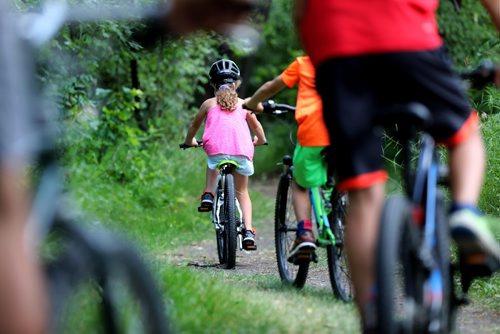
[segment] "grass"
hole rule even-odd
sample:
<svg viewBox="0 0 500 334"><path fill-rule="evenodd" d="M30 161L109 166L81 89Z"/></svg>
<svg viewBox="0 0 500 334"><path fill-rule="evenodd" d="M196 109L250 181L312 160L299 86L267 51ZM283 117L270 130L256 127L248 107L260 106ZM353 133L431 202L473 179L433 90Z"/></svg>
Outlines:
<svg viewBox="0 0 500 334"><path fill-rule="evenodd" d="M211 271L175 266L159 256L167 250L196 241L213 238L213 232L205 217L194 214L204 179L205 156L200 150L167 150L168 158L156 160L155 155L146 162L152 165L147 168L166 169L170 176L152 183L140 182L121 183L107 177L106 172L82 163L71 166L69 184L83 209L111 228L125 233L141 247L162 290L178 333L297 333L310 332L325 333L329 332L348 333L359 331L358 319L353 305L336 301L331 293L309 288L299 292L281 285L277 278L264 275L254 276L237 275L232 271ZM490 214L498 215L499 192L498 183L500 153L496 144L499 128L499 115L492 115L483 125L489 155L487 179L481 197L481 208ZM479 280L471 287L470 296L479 303L495 310L500 310L500 274L489 280ZM272 219L274 202L252 191L256 227ZM397 190L398 182L391 182L390 188ZM495 226L496 235L500 239L500 226ZM92 307L86 306L85 310L92 314ZM277 161L281 158L269 157L269 161ZM271 170L270 164L261 171ZM168 181L168 188L162 185ZM256 171L260 168L256 163Z"/></svg>
<svg viewBox="0 0 500 334"><path fill-rule="evenodd" d="M359 329L352 305L342 303L334 299L332 294L311 290L298 291L283 286L277 278L263 275L242 277L228 271L213 273L183 268L168 267L163 270L162 281L168 293L171 315L175 322L179 333L298 333L355 332Z"/></svg>

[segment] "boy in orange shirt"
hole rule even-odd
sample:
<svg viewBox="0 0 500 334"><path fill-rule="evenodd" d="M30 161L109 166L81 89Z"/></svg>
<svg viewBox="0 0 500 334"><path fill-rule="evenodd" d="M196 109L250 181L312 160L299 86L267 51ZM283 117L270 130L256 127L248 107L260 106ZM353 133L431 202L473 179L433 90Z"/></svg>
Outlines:
<svg viewBox="0 0 500 334"><path fill-rule="evenodd" d="M322 101L315 88L315 69L307 55L295 59L288 68L275 78L263 84L251 97L246 99L244 105L247 109L263 112L261 101L268 99L286 87L291 88L298 84L298 92L296 104L295 118L298 125L298 142L295 149L293 159L294 168L293 197L293 206L298 223L297 236L288 258L291 262L299 254L311 254L317 249L312 231L311 210L311 203L309 197L309 188L322 186L327 180L327 166L322 154L325 147L330 145L328 132L323 120Z"/></svg>

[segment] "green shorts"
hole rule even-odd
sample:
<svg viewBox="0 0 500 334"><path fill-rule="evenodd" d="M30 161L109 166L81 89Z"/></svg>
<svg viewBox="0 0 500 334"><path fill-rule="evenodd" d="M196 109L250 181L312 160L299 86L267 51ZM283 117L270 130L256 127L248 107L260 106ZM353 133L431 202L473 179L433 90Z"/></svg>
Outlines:
<svg viewBox="0 0 500 334"><path fill-rule="evenodd" d="M305 188L318 187L324 185L327 180L327 165L323 158L322 153L324 146L304 147L297 144L294 153L293 161L294 169L294 178L298 185Z"/></svg>

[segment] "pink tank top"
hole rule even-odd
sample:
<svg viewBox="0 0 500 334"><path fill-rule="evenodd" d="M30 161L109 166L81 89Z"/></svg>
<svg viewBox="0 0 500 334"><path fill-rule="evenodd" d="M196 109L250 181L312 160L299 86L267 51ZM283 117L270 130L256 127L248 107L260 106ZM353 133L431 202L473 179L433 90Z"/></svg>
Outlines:
<svg viewBox="0 0 500 334"><path fill-rule="evenodd" d="M218 104L208 110L203 137L203 147L208 155L224 154L231 155L238 155L247 157L249 160L253 160L254 152L254 147L251 134L246 120L247 112L240 105L233 111L223 111Z"/></svg>

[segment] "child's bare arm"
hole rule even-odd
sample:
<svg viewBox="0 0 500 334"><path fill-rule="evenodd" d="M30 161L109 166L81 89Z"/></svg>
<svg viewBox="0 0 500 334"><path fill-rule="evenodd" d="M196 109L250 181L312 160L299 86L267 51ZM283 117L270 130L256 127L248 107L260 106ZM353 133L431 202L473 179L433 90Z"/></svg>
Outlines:
<svg viewBox="0 0 500 334"><path fill-rule="evenodd" d="M246 98L244 102L244 106L253 111L258 112L262 112L263 108L261 102L262 101L267 99L273 96L282 90L287 87L283 81L281 75L279 75L272 80L268 81L258 88L251 98Z"/></svg>
<svg viewBox="0 0 500 334"><path fill-rule="evenodd" d="M261 124L258 120L255 114L250 113L252 112L247 112L247 116L246 119L255 136L253 141L255 146L256 145L262 145L267 143L267 141L264 130Z"/></svg>
<svg viewBox="0 0 500 334"><path fill-rule="evenodd" d="M200 108L200 109L196 115L191 123L185 138L184 144L197 147L198 143L195 137L196 134L203 122L206 117L208 109L206 101L205 101Z"/></svg>

